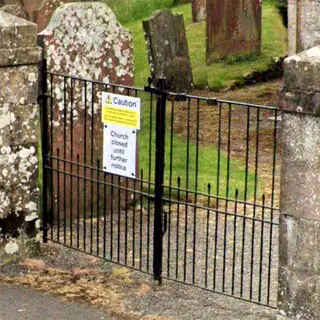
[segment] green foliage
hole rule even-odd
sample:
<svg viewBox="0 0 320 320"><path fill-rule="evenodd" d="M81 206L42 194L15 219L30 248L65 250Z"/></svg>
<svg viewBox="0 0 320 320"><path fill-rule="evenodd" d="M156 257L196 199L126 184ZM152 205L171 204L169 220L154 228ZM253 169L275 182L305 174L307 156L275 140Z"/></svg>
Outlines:
<svg viewBox="0 0 320 320"><path fill-rule="evenodd" d="M155 11L160 9L171 8L173 5L173 0L113 0L104 0L110 7L114 12L121 23L128 23L128 22L140 20L151 15Z"/></svg>
<svg viewBox="0 0 320 320"><path fill-rule="evenodd" d="M164 185L178 187L177 180L179 176L181 180L180 188L207 193L209 182L211 186L211 194L218 195L224 197L229 196L234 197L237 188L239 191L239 199L244 199L245 181L246 177L245 164L235 158L231 158L229 165L229 184L227 189L227 174L228 162L227 153L222 150L219 156L217 146L213 145L209 146L199 144L198 153L197 150L195 140L190 139L189 144L186 135L177 135L175 131L171 132L171 116L170 103L167 103L167 114L165 144L165 168ZM155 107L156 101L153 101L153 115L150 120L150 99L147 94L141 96L143 102L141 120L141 129L138 135L139 157L139 167L144 171L144 179L148 179L149 175L149 151L151 155L151 168L150 175L151 181L154 181L155 153ZM247 197L250 198L254 196L254 188L255 178L254 173L249 170L247 185ZM219 193L217 187L218 171L219 173ZM258 185L258 193L262 187L259 180ZM197 160L198 158L198 174L196 177ZM220 155L220 167L218 170L218 161ZM172 190L172 195L177 196L176 192ZM172 174L170 177L170 168L172 165ZM150 132L152 132L152 136L150 140ZM168 193L166 187L164 192ZM184 196L183 191L180 196ZM188 156L188 165L187 162L187 154Z"/></svg>

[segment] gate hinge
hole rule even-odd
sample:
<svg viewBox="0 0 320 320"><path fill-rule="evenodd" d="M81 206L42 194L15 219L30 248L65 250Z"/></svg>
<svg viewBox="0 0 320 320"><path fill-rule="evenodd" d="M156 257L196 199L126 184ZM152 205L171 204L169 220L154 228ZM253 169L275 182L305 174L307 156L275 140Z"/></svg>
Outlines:
<svg viewBox="0 0 320 320"><path fill-rule="evenodd" d="M45 98L49 98L51 96L47 94L41 94L39 95L38 95L37 99L37 103L38 103L42 102Z"/></svg>

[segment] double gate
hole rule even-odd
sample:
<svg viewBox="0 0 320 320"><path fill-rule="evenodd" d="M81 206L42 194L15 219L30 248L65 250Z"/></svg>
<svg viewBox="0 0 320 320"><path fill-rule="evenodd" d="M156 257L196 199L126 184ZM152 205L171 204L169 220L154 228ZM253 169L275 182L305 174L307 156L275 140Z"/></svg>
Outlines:
<svg viewBox="0 0 320 320"><path fill-rule="evenodd" d="M161 80L157 89L150 86L141 89L109 84L48 72L43 67L42 118L43 167L43 216L44 240L52 241L152 275L159 281L163 278L173 280L272 307L276 307L277 284L278 202L279 176L277 159L279 150L277 141L279 116L277 108L167 92ZM102 168L103 140L100 103L102 92L110 92L142 98L141 129L137 135L137 178L128 178L107 173Z"/></svg>

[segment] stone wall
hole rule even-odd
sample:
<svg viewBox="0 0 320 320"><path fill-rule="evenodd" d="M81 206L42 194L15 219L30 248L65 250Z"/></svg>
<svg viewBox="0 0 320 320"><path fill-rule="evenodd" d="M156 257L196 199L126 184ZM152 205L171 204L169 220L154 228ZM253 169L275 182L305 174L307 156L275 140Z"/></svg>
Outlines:
<svg viewBox="0 0 320 320"><path fill-rule="evenodd" d="M40 238L38 232L40 223L38 215L39 209L39 189L37 184L38 174L38 108L37 104L38 90L38 65L41 55L40 49L36 46L37 32L36 25L27 21L4 12L0 10L0 31L1 35L0 42L0 262L13 255L29 254L35 249Z"/></svg>

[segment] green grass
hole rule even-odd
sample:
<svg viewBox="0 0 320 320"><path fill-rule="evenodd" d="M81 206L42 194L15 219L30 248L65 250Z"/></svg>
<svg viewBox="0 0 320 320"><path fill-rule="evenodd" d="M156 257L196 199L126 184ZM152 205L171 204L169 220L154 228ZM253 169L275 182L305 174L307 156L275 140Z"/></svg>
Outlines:
<svg viewBox="0 0 320 320"><path fill-rule="evenodd" d="M190 55L194 79L194 83L197 88L203 88L208 87L212 90L218 90L226 88L236 81L241 82L246 75L253 71L264 71L268 69L275 59L286 55L287 49L286 31L274 2L263 3L263 15L262 50L260 56L251 56L244 59L235 59L217 63L207 66L205 61L205 22L195 24L192 23L191 6L190 4L183 5L173 8L173 11L184 15ZM132 33L134 38L135 58L135 81L137 86L145 86L150 73L148 63L144 35L141 20L132 21L124 24ZM141 13L140 17L144 16Z"/></svg>
<svg viewBox="0 0 320 320"><path fill-rule="evenodd" d="M137 21L150 15L155 11L159 9L170 8L173 6L173 0L104 0L110 7L114 12L121 23L127 23L131 21Z"/></svg>
<svg viewBox="0 0 320 320"><path fill-rule="evenodd" d="M245 164L232 158L229 164L229 193L227 193L227 171L228 164L226 152L220 152L219 187L219 194L217 190L218 166L218 151L216 146L199 146L198 153L198 174L196 178L197 149L195 141L190 140L189 147L189 151L188 172L187 169L187 153L188 147L186 137L180 136L173 133L172 138L172 146L171 142L170 115L168 111L165 142L165 171L164 184L170 186L170 172L171 156L170 151L172 147L172 168L171 185L177 188L177 180L179 176L181 180L180 188L207 193L208 193L208 185L210 182L210 193L214 195L227 196L234 198L237 188L239 192L239 199L244 199L245 181ZM139 167L144 171L144 179L148 179L149 169L149 146L150 114L149 112L150 100L146 99L142 99L141 129L139 133ZM154 181L155 141L155 106L152 119L151 159L151 181ZM249 171L247 185L247 197L252 198L254 194L255 175ZM185 193L181 192L181 197L185 198ZM258 191L261 186L258 180ZM173 190L172 194L177 195Z"/></svg>

